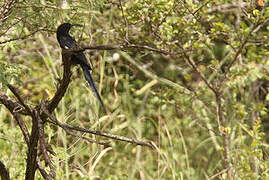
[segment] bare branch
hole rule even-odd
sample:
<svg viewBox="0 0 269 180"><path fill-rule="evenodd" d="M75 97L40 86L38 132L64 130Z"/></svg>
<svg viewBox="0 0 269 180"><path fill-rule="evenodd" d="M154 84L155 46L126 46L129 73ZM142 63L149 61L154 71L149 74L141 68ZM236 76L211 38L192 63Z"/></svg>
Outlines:
<svg viewBox="0 0 269 180"><path fill-rule="evenodd" d="M191 57L189 56L184 52L183 54L188 63L191 65L194 70L198 73L201 78L212 91L216 94L217 94L217 91L215 87L213 87L213 85L208 81L203 73L195 63ZM178 44L179 48L180 46L182 50L183 48L182 46Z"/></svg>
<svg viewBox="0 0 269 180"><path fill-rule="evenodd" d="M247 42L248 42L249 38L251 35L256 29L257 28L261 25L262 25L262 26L266 24L263 23L256 23L256 24L252 26L249 32L245 38L242 42L238 50L237 50L235 55L233 59L229 65L228 66L226 72L225 70L225 75L228 74L231 68L238 59L238 57L241 53ZM265 22L267 23L269 21L268 18ZM227 80L227 75L226 78Z"/></svg>
<svg viewBox="0 0 269 180"><path fill-rule="evenodd" d="M154 148L152 144L147 142L139 141L140 140L131 139L121 136L111 134L98 131L94 130L92 130L76 126L74 126L64 123L62 123L59 121L54 117L50 114L49 113L45 106L41 106L42 110L52 121L47 121L49 122L57 125L63 128L64 129L68 129L77 131L86 133L93 134L106 137L108 138L117 140L122 141L128 142L134 144L145 146L149 147ZM106 144L101 144L104 145L108 145Z"/></svg>
<svg viewBox="0 0 269 180"><path fill-rule="evenodd" d="M39 138L39 140L40 148L43 155L45 161L48 165L50 169L50 173L48 175L49 178L52 179L56 176L55 169L47 152L46 140L45 139L44 126L42 121L40 117L40 113L39 113L35 115L37 115L38 130Z"/></svg>
<svg viewBox="0 0 269 180"><path fill-rule="evenodd" d="M84 136L79 135L73 132L69 129L64 126L59 126L62 128L67 132L65 133L69 133L68 134L73 136L76 137L83 139L89 142L90 143L94 143L102 145L106 147L110 147L109 143L105 142L102 142L94 140ZM53 124L58 126L58 124L48 120L50 123L54 123Z"/></svg>
<svg viewBox="0 0 269 180"><path fill-rule="evenodd" d="M225 169L224 169L212 176L208 178L208 180L212 180L221 175L230 169L227 168Z"/></svg>
<svg viewBox="0 0 269 180"><path fill-rule="evenodd" d="M14 112L19 113L25 115L30 115L20 103L19 103L7 96L3 93L0 90L0 103L4 105L9 109L11 113Z"/></svg>
<svg viewBox="0 0 269 180"><path fill-rule="evenodd" d="M37 165L39 170L41 174L45 180L51 180L51 178L47 173L42 166L41 162L38 156L37 158Z"/></svg>
<svg viewBox="0 0 269 180"><path fill-rule="evenodd" d="M38 112L36 109L33 111L32 122L32 130L30 138L30 145L28 148L27 159L26 176L25 176L27 180L34 180L36 170L38 166L37 165L37 147L39 138L38 125L38 121L36 117L38 116Z"/></svg>
<svg viewBox="0 0 269 180"><path fill-rule="evenodd" d="M112 139L113 139L126 142L143 146L148 146L146 147L154 148L152 144L147 142L142 141L134 139L127 138L122 136L115 135L108 133L106 133L94 130L84 128L76 126L69 125L65 123L60 123L59 120L57 123L59 126L63 126L72 130L75 130L81 132L93 134L105 137Z"/></svg>
<svg viewBox="0 0 269 180"><path fill-rule="evenodd" d="M78 49L71 49L67 51L72 52L81 52L87 50L119 50L136 49L140 49L147 50L163 54L168 55L174 56L176 55L180 55L184 53L185 52L189 52L189 50L187 50L180 52L176 52L168 51L161 49L154 48L146 45L127 44L126 44L124 45L99 45L83 47Z"/></svg>
<svg viewBox="0 0 269 180"><path fill-rule="evenodd" d="M204 7L210 2L211 2L213 1L209 0L207 1L203 4L196 10L192 13L191 13L193 16Z"/></svg>
<svg viewBox="0 0 269 180"><path fill-rule="evenodd" d="M44 31L51 31L49 30L48 30L45 28L41 29L38 29L24 36L20 36L15 38L10 38L12 39L5 40L1 42L0 43L0 44L4 44L10 42L19 40L23 40L37 33L37 32Z"/></svg>
<svg viewBox="0 0 269 180"><path fill-rule="evenodd" d="M4 164L0 161L0 176L2 180L10 180L9 172L8 171Z"/></svg>
<svg viewBox="0 0 269 180"><path fill-rule="evenodd" d="M64 65L64 72L62 80L60 81L60 85L56 92L54 96L50 101L49 105L48 106L48 111L51 112L58 106L58 104L63 97L67 89L70 82L71 75L72 75L71 71L70 67L71 68L70 60L71 56L67 53L62 52L62 58Z"/></svg>
<svg viewBox="0 0 269 180"><path fill-rule="evenodd" d="M28 146L30 143L30 138L28 130L24 122L19 114L16 110L16 109L21 108L21 105L15 101L10 99L9 97L5 95L0 92L0 103L5 105L5 106L10 112L19 125L20 128L23 134L25 140Z"/></svg>
<svg viewBox="0 0 269 180"><path fill-rule="evenodd" d="M29 114L32 114L31 109L28 105L24 103L24 101L21 97L17 89L13 86L9 84L7 84L8 87L16 97L21 104L26 110Z"/></svg>

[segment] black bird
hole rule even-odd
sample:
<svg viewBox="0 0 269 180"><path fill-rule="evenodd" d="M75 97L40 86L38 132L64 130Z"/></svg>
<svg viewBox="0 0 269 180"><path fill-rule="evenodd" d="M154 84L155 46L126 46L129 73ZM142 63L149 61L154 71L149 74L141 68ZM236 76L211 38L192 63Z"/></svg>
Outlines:
<svg viewBox="0 0 269 180"><path fill-rule="evenodd" d="M105 110L104 105L104 104L101 98L95 85L91 75L90 72L92 69L85 56L83 52L78 52L71 56L71 64L80 65L80 66L82 69L86 80L92 89L92 90L100 103ZM78 46L74 38L69 35L69 32L72 26L82 26L78 24L62 23L57 29L57 39L59 44L62 49L76 49Z"/></svg>

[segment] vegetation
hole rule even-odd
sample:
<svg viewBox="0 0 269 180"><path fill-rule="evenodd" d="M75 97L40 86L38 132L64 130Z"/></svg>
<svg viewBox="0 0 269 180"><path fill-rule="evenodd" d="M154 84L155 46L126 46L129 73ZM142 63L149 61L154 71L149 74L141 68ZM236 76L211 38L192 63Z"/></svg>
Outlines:
<svg viewBox="0 0 269 180"><path fill-rule="evenodd" d="M34 121L17 109L8 109L7 99L22 106L12 88L16 88L17 92L28 106L33 107L53 98L63 76L62 55L55 36L56 29L61 23L66 22L82 24L83 28L75 27L70 32L78 40L81 47L96 47L85 52L93 67L92 74L108 111L104 112L85 81L80 68L72 67L71 83L57 107L51 115L60 122L89 129L118 135L151 143L154 148L124 142L92 134L75 132L72 136L65 129L51 123L44 123L45 138L51 150L56 154L48 154L55 169L56 179L184 179L192 180L199 179L235 179L242 180L269 179L269 135L269 117L268 113L269 103L269 13L268 2L260 0L231 1L227 0L212 1L208 0L140 0L130 1L102 0L92 1L40 0L25 1L13 0L0 1L0 88L0 160L9 171L11 179L24 179L26 173L28 146L16 121L17 110L30 133ZM49 172L51 168L45 161L39 146L38 156L45 171ZM35 177L41 180L42 174L37 169ZM82 137L87 137L98 142L90 143ZM99 144L105 141L109 146ZM96 45L109 45L101 48ZM114 45L111 50L107 47Z"/></svg>

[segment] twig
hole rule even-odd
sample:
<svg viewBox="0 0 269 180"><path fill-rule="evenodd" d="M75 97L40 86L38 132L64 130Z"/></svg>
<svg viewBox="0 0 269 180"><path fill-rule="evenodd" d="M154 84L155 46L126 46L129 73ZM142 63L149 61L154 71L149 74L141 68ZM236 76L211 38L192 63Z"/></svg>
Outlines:
<svg viewBox="0 0 269 180"><path fill-rule="evenodd" d="M100 142L89 138L84 136L79 135L73 132L64 126L60 126L61 125L53 122L54 121L49 121L49 122L59 126L64 129L66 132L67 133L70 135L75 136L73 137L78 137L87 141L90 143L94 143L102 145L106 148L106 147L110 147L109 143L105 142Z"/></svg>
<svg viewBox="0 0 269 180"><path fill-rule="evenodd" d="M21 104L26 110L29 114L32 114L32 111L30 107L24 103L24 101L21 97L17 89L13 86L9 84L7 84L7 86L12 92Z"/></svg>
<svg viewBox="0 0 269 180"><path fill-rule="evenodd" d="M186 50L182 52L177 52L167 51L162 49L158 49L145 45L144 45L127 44L123 45L102 45L90 46L84 47L77 49L71 49L68 51L73 52L81 52L87 50L124 50L133 48L136 49L142 49L151 51L167 55L171 55L171 56L183 54L184 52L188 52L190 50Z"/></svg>
<svg viewBox="0 0 269 180"><path fill-rule="evenodd" d="M229 132L226 131L228 130L222 130L220 124L221 122L222 127L226 129L228 125L227 119L225 117L223 113L223 110L221 100L221 92L216 91L218 92L214 95L216 95L217 109L217 119L219 126L219 130L221 135L223 139L223 144L224 152L223 163L225 168L226 166L227 170L227 179L230 180L232 179L231 162L230 145L230 136Z"/></svg>
<svg viewBox="0 0 269 180"><path fill-rule="evenodd" d="M218 176L226 172L227 170L228 172L228 168L224 169L223 170L208 178L208 180L210 180L214 179Z"/></svg>
<svg viewBox="0 0 269 180"><path fill-rule="evenodd" d="M51 31L49 30L48 30L45 28L41 29L38 29L24 36L20 37L13 38L6 40L5 40L1 42L0 43L0 44L4 44L10 42L18 40L23 40L37 33L37 32L44 31Z"/></svg>
<svg viewBox="0 0 269 180"><path fill-rule="evenodd" d="M54 124L56 124L64 129L68 129L77 131L87 133L93 134L106 137L108 138L117 140L122 141L128 142L134 144L151 147L152 148L154 148L152 144L147 142L139 141L140 140L131 139L121 136L111 134L98 131L84 128L76 126L74 126L64 123L59 122L58 120L51 115L49 113L43 105L42 110L52 121L47 121Z"/></svg>
<svg viewBox="0 0 269 180"><path fill-rule="evenodd" d="M30 142L30 136L27 128L24 122L21 117L18 113L14 113L14 111L12 114L14 118L17 122L21 130L24 137L24 139L28 146L29 148Z"/></svg>
<svg viewBox="0 0 269 180"><path fill-rule="evenodd" d="M35 13L37 12L33 13L29 15L27 15L21 18L17 18L16 17L17 21L7 27L4 32L1 32L0 37L4 35L13 27L19 23L27 18L31 17L32 15L37 14Z"/></svg>
<svg viewBox="0 0 269 180"><path fill-rule="evenodd" d="M191 13L193 16L205 6L210 2L212 2L212 0L209 0L203 4L196 10L192 13Z"/></svg>
<svg viewBox="0 0 269 180"><path fill-rule="evenodd" d="M45 180L51 180L51 178L47 173L42 166L41 162L38 156L37 158L36 162L37 160L37 165L39 170L41 174Z"/></svg>
<svg viewBox="0 0 269 180"><path fill-rule="evenodd" d="M203 73L195 63L191 57L189 56L184 52L183 54L188 63L191 65L194 70L198 73L201 78L212 91L216 94L217 92L216 90L210 82L208 81ZM181 47L182 50L183 48L179 43L178 46Z"/></svg>
<svg viewBox="0 0 269 180"><path fill-rule="evenodd" d="M266 19L265 19L263 23L259 24L253 31L255 34L258 30L259 32L259 29L265 25L267 25L269 21L269 18L268 18Z"/></svg>
<svg viewBox="0 0 269 180"><path fill-rule="evenodd" d="M64 129L67 133L73 136L81 138L91 143L95 143L98 144L106 146L104 147L109 147L109 143L96 141L91 139L87 137L76 134L69 129L64 126L60 123L59 122L54 116L50 114L46 108L46 102L44 101L42 102L41 103L41 109L42 113L45 113L46 115L50 120L45 120L57 126L59 126Z"/></svg>
<svg viewBox="0 0 269 180"><path fill-rule="evenodd" d="M125 16L122 4L122 0L119 0L119 3L123 18L124 18L126 29L125 38L128 44L129 41L128 35L129 33L129 26L127 18Z"/></svg>
<svg viewBox="0 0 269 180"><path fill-rule="evenodd" d="M192 12L188 7L183 0L179 0L181 1L181 5L182 3L185 8L185 10L186 8L188 12L199 22L199 20L195 15L196 12Z"/></svg>
<svg viewBox="0 0 269 180"><path fill-rule="evenodd" d="M21 118L21 117L18 112L14 111L18 108L16 107L21 107L21 105L15 101L12 100L5 95L0 92L0 103L5 105L5 106L10 112L19 125L20 128L23 134L25 140L28 146L29 146L30 142L30 136L27 128L24 122Z"/></svg>
<svg viewBox="0 0 269 180"><path fill-rule="evenodd" d="M129 142L130 143L139 145L144 146L151 147L149 148L154 148L152 144L147 142L142 141L134 139L132 139L121 136L111 134L98 131L89 129L86 129L81 127L68 125L69 124L62 123L61 125L66 127L67 128L78 131L88 133L97 135L121 141Z"/></svg>
<svg viewBox="0 0 269 180"><path fill-rule="evenodd" d="M230 70L233 65L238 59L238 57L241 53L246 44L247 43L249 38L252 33L253 32L254 32L257 27L259 27L260 24L258 22L257 24L252 26L249 33L248 33L246 37L243 41L241 45L238 50L237 50L235 55L233 59L229 65L227 66L227 70L225 71L225 75L229 73ZM224 79L227 79L227 75L226 78Z"/></svg>
<svg viewBox="0 0 269 180"><path fill-rule="evenodd" d="M30 114L29 114L21 104L10 98L4 94L0 91L0 103L5 105L10 111L11 113L14 112L19 113L25 115L32 115Z"/></svg>

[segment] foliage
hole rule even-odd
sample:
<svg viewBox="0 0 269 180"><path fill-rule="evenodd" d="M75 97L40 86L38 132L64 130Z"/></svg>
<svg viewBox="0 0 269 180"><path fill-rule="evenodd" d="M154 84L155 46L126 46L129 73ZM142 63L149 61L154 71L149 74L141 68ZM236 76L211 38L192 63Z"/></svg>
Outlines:
<svg viewBox="0 0 269 180"><path fill-rule="evenodd" d="M125 1L35 1L19 1L7 20L1 25L0 36L0 82L6 93L6 82L12 82L18 86L28 101L34 104L53 95L62 72L60 52L55 36L55 30L59 24L66 21L83 24L84 28L74 28L71 33L79 40L81 45L119 44L132 44L145 45L172 53L164 54L141 49L130 49L126 52L116 51L88 51L87 56L93 64L93 75L99 86L104 102L112 113L108 116L99 110L98 103L85 83L81 73L75 66L71 84L55 113L59 121L134 138L153 141L158 146L156 150L109 140L113 148L107 148L94 144L89 144L82 140L68 135L61 129L56 129L52 126L47 126L47 137L57 155L53 157L59 179L204 179L208 178L229 179L225 162L228 148L230 160L229 165L234 179L267 179L269 170L268 149L268 133L269 129L268 118L269 63L268 59L269 15L268 1L262 8L250 2L218 1L145 0ZM11 176L21 180L24 176L23 169L25 165L26 144L22 143L23 139L17 126L8 114L6 108L0 105L0 141L1 161L12 159L7 165L10 170ZM213 89L221 90L220 103ZM99 140L108 140L99 137L91 136ZM223 119L218 113L219 109L223 114ZM229 142L225 145L226 136ZM190 63L195 62L196 67Z"/></svg>

